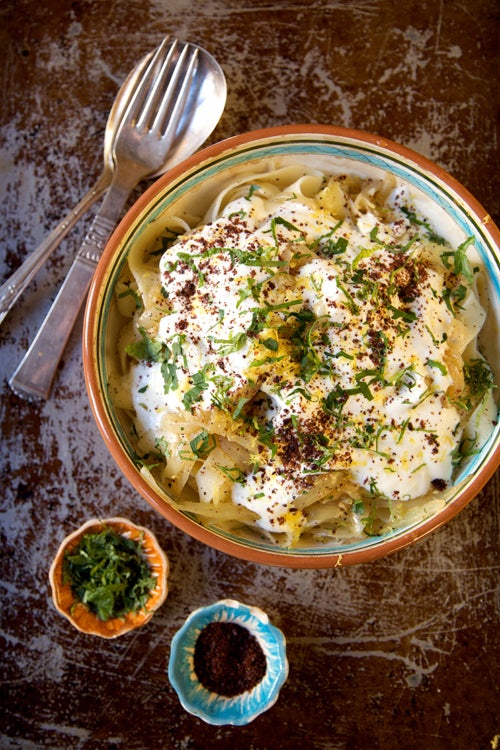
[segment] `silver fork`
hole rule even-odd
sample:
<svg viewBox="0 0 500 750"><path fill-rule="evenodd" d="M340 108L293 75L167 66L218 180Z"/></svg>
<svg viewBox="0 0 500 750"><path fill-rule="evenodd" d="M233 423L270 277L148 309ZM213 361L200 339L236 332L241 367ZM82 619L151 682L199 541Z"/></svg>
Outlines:
<svg viewBox="0 0 500 750"><path fill-rule="evenodd" d="M87 293L96 265L132 190L144 178L159 171L168 156L196 68L198 49L195 45L181 44L174 40L169 45L167 37L154 54L130 103L116 138L114 152L115 172L110 188L70 269L62 286L32 344L9 382L12 389L19 395L31 401L48 397L61 356Z"/></svg>
<svg viewBox="0 0 500 750"><path fill-rule="evenodd" d="M21 264L0 287L0 325L11 308L23 293L38 271L58 246L75 224L107 190L111 183L115 167L112 153L115 135L121 119L127 110L128 104L133 95L136 84L151 54L140 62L127 78L123 84L112 106L105 129L104 144L104 159L102 173L94 185L70 212L51 232L25 259Z"/></svg>

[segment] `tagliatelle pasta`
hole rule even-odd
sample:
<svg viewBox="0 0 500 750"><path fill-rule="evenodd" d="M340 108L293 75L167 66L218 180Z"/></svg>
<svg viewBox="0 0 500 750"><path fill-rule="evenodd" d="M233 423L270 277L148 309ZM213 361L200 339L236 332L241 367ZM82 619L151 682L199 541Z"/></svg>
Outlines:
<svg viewBox="0 0 500 750"><path fill-rule="evenodd" d="M349 540L386 532L443 504L457 464L481 445L494 414L491 370L478 350L478 337L486 315L481 300L482 270L467 240L453 249L416 210L409 189L388 175L383 181L346 174L332 175L298 164L234 180L222 189L204 217L165 216L165 232L155 245L134 245L128 257L128 267L117 286L118 306L127 321L119 341L122 372L111 383L114 405L130 414L132 442L145 475L171 495L174 504L208 524L227 531L241 526L287 547L335 539Z"/></svg>

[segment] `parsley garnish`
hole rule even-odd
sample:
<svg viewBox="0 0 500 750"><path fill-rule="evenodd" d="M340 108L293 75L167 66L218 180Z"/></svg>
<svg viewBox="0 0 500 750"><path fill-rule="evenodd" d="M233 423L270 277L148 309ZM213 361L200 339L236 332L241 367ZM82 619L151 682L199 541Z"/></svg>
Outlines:
<svg viewBox="0 0 500 750"><path fill-rule="evenodd" d="M229 339L220 339L213 337L208 337L211 342L218 345L217 352L219 355L223 357L240 350L245 346L247 340L247 336L243 331L235 334L230 334Z"/></svg>
<svg viewBox="0 0 500 750"><path fill-rule="evenodd" d="M183 403L186 410L191 410L196 403L201 400L203 392L209 387L209 382L207 376L208 371L213 369L213 365L207 363L202 370L195 373L191 376L193 387L183 395Z"/></svg>
<svg viewBox="0 0 500 750"><path fill-rule="evenodd" d="M397 308L390 304L386 307L391 311L393 319L401 319L408 323L413 322L417 320L417 316L413 311L402 308Z"/></svg>
<svg viewBox="0 0 500 750"><path fill-rule="evenodd" d="M140 340L131 344L126 347L126 353L140 361L153 362L160 363L164 384L164 392L167 393L171 390L176 390L178 386L177 370L179 365L179 359L182 363L182 366L186 367L186 361L182 347L185 341L185 334L175 334L168 344L149 338L144 328L140 327L139 332L141 336Z"/></svg>
<svg viewBox="0 0 500 750"><path fill-rule="evenodd" d="M139 294L134 290L130 288L117 295L120 300L128 296L132 297L134 301L136 310L142 309L143 305L142 299Z"/></svg>
<svg viewBox="0 0 500 750"><path fill-rule="evenodd" d="M253 194L258 190L260 186L257 184L251 184L249 188L248 195L244 196L246 200L250 200Z"/></svg>
<svg viewBox="0 0 500 750"><path fill-rule="evenodd" d="M217 467L223 474L233 482L238 483L243 485L245 482L245 475L243 471L237 467L228 467L218 464Z"/></svg>
<svg viewBox="0 0 500 750"><path fill-rule="evenodd" d="M487 362L481 358L475 358L464 364L463 370L465 387L458 400L458 405L463 408L469 411L479 404L485 397L490 390L496 388L493 378L493 374Z"/></svg>
<svg viewBox="0 0 500 750"><path fill-rule="evenodd" d="M422 226L426 230L428 239L436 244L443 245L447 243L441 236L437 234L427 221L425 221L422 219L418 218L416 213L405 206L401 207L402 212L406 215L411 224L418 226Z"/></svg>
<svg viewBox="0 0 500 750"><path fill-rule="evenodd" d="M465 285L461 284L454 288L445 287L442 293L442 297L446 305L452 314L456 315L457 309L461 309L461 304L464 300L467 294L468 289Z"/></svg>
<svg viewBox="0 0 500 750"><path fill-rule="evenodd" d="M164 383L164 392L167 393L171 390L176 390L178 387L178 379L177 374L178 360L182 359L184 366L186 366L186 361L182 350L182 346L186 337L182 334L174 336L170 347L165 344L162 350L162 356L161 371Z"/></svg>
<svg viewBox="0 0 500 750"><path fill-rule="evenodd" d="M141 336L140 340L128 345L126 348L126 353L132 357L140 361L153 362L159 361L162 348L162 343L149 338L144 328L140 327L139 332Z"/></svg>
<svg viewBox="0 0 500 750"><path fill-rule="evenodd" d="M457 276L462 276L468 283L472 283L473 279L473 274L467 254L467 248L472 244L474 244L474 237L470 236L454 251L452 250L442 253L441 258L444 265L447 269L453 269L453 273ZM451 264L450 259L453 259L453 264Z"/></svg>
<svg viewBox="0 0 500 750"><path fill-rule="evenodd" d="M348 245L348 240L343 237L339 237L335 239L328 238L325 244L321 248L324 255L328 258L343 254L346 252Z"/></svg>
<svg viewBox="0 0 500 750"><path fill-rule="evenodd" d="M278 216L271 219L271 232L276 246L277 248L279 243L276 228L278 224L293 232L297 232L299 236L296 241L302 240L304 239L300 229L282 217Z"/></svg>
<svg viewBox="0 0 500 750"><path fill-rule="evenodd" d="M204 459L217 447L215 436L211 434L205 429L204 429L194 438L190 442L191 451L197 458Z"/></svg>
<svg viewBox="0 0 500 750"><path fill-rule="evenodd" d="M102 531L84 535L74 550L65 554L63 565L63 581L70 584L74 596L103 622L113 618L122 618L131 612L136 612L145 608L151 591L155 588L157 581L151 574L149 566L142 553L141 544L117 533L110 528L104 527Z"/></svg>
<svg viewBox="0 0 500 750"><path fill-rule="evenodd" d="M300 364L301 376L305 383L309 383L316 374L328 374L331 369L329 364L319 355L317 350L318 346L326 347L330 342L324 328L330 323L327 316L316 317L313 311L305 309L297 312L291 312L289 317L296 319L297 325L290 338L291 342L295 347L294 357Z"/></svg>
<svg viewBox="0 0 500 750"><path fill-rule="evenodd" d="M440 362L436 360L430 359L428 359L427 362L428 366L432 368L438 369L441 373L442 375L446 375L447 373L447 368Z"/></svg>

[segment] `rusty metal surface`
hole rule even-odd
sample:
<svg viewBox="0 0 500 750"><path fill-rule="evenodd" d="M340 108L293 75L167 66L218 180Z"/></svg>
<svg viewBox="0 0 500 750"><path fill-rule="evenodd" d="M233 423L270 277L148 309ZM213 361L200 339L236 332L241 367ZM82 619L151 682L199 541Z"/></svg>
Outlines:
<svg viewBox="0 0 500 750"><path fill-rule="evenodd" d="M228 747L261 750L299 747L332 750L414 748L480 750L500 747L500 610L499 473L452 522L413 547L366 566L320 571L289 571L245 563L206 548L170 526L128 486L105 449L91 415L83 381L80 319L71 339L49 402L32 405L11 394L7 381L37 329L89 224L88 219L74 229L0 328L2 489L1 496L2 573L0 747L9 749L94 750ZM1 112L0 147L0 279L6 278L92 184L101 167L103 130L114 95L127 72L168 32L206 47L223 66L228 82L228 104L211 142L251 129L286 123L332 123L375 132L414 148L446 168L474 194L496 221L500 223L498 93L500 10L496 0L464 0L460 2L360 0L346 2L237 0L129 0L45 0L7 0L0 6ZM287 636L290 673L276 705L245 728L211 727L184 712L167 678L170 639L193 609L227 596L263 608ZM113 642L78 633L53 609L48 583L48 570L61 538L93 516L123 515L154 530L171 561L170 597L148 625Z"/></svg>

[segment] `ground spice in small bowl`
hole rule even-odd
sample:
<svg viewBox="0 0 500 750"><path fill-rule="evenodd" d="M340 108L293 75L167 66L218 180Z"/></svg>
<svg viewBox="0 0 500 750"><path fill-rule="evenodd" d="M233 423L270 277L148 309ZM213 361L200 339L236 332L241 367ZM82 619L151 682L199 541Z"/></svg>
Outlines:
<svg viewBox="0 0 500 750"><path fill-rule="evenodd" d="M247 628L236 623L220 622L211 622L203 628L196 641L194 652L194 670L201 684L208 690L222 696L233 697L250 690L258 684L266 674L267 666L265 655L257 639Z"/></svg>

